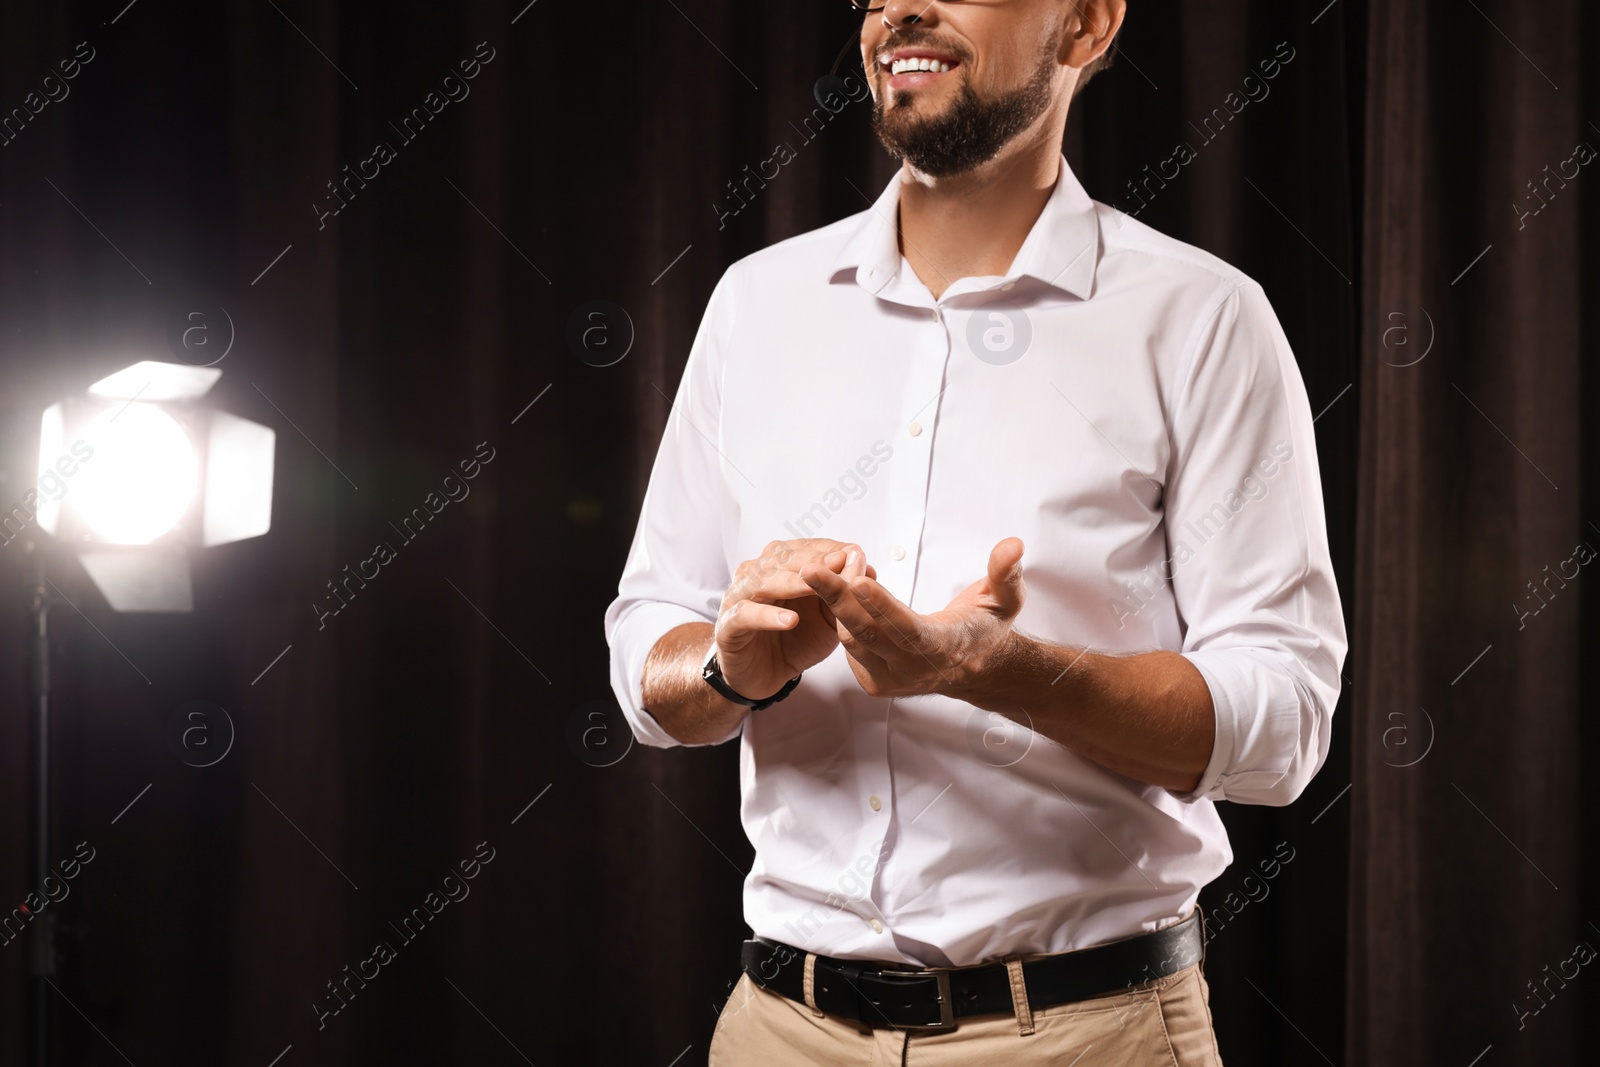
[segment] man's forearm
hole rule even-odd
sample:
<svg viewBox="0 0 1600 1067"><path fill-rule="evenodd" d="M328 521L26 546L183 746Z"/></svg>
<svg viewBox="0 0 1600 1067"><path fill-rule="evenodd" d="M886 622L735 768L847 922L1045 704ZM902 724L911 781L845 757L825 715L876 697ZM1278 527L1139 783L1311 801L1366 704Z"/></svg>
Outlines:
<svg viewBox="0 0 1600 1067"><path fill-rule="evenodd" d="M1004 647L952 696L1030 726L1033 730L1120 774L1179 792L1188 792L1198 785L1213 751L1215 720L1209 687L1197 668L1177 653L1164 650L1126 656L1112 656L1054 644L1013 631Z"/></svg>
<svg viewBox="0 0 1600 1067"><path fill-rule="evenodd" d="M689 744L709 744L725 739L748 713L748 708L729 701L716 692L700 675L713 638L713 627L711 623L695 622L677 626L659 639L647 657L643 668L642 691L644 706L663 728L677 740Z"/></svg>

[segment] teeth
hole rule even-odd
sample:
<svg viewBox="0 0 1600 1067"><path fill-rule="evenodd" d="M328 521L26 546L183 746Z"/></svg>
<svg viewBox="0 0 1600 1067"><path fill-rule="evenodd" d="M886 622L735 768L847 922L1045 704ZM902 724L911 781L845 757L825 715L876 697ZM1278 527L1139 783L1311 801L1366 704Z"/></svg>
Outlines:
<svg viewBox="0 0 1600 1067"><path fill-rule="evenodd" d="M924 57L896 59L890 65L891 73L896 75L907 72L923 71L943 73L952 69L949 63Z"/></svg>

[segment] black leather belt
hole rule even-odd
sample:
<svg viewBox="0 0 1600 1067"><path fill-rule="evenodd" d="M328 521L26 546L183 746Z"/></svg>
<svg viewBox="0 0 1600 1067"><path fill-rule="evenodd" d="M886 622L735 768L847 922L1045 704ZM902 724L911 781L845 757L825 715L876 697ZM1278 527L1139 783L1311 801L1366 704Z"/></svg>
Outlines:
<svg viewBox="0 0 1600 1067"><path fill-rule="evenodd" d="M940 970L903 969L870 961L817 957L814 966L814 999L818 1010L874 1026L904 1029L947 1029L955 1026L955 1017L1014 1012L1008 969L1003 962L967 968ZM1201 915L1198 909L1188 918L1171 926L1118 941L1021 963L1030 1006L1040 1008L1110 993L1166 977L1202 960L1204 945ZM765 939L744 941L742 967L756 984L803 1004L805 950Z"/></svg>

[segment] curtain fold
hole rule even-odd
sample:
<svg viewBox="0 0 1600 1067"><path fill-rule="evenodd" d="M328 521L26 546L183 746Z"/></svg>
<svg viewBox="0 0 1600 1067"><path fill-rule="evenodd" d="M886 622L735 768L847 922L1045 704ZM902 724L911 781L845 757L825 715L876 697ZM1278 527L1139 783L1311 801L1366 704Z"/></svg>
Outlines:
<svg viewBox="0 0 1600 1067"><path fill-rule="evenodd" d="M1370 7L1363 283L1360 524L1353 763L1348 1044L1351 1063L1579 1063L1578 996L1561 981L1534 991L1583 939L1600 946L1600 933L1587 926L1578 861L1585 806L1580 789L1581 692L1593 682L1593 660L1583 658L1581 604L1592 601L1574 565L1543 588L1583 540L1600 549L1584 490L1593 484L1593 430L1582 402L1585 303L1596 293L1591 176L1546 179L1582 140L1600 149L1584 105L1594 23L1577 0L1540 5L1399 0Z"/></svg>

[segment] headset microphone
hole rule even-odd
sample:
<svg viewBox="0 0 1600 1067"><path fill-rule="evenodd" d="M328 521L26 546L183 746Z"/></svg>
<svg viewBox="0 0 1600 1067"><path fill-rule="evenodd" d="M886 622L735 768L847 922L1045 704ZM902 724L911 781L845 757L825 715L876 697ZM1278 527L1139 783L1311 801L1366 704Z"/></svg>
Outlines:
<svg viewBox="0 0 1600 1067"><path fill-rule="evenodd" d="M814 87L814 96L821 107L830 108L826 98L832 96L849 96L848 88L838 74L839 67L855 45L859 49L860 30L854 30L837 56L829 73L818 80Z"/></svg>

